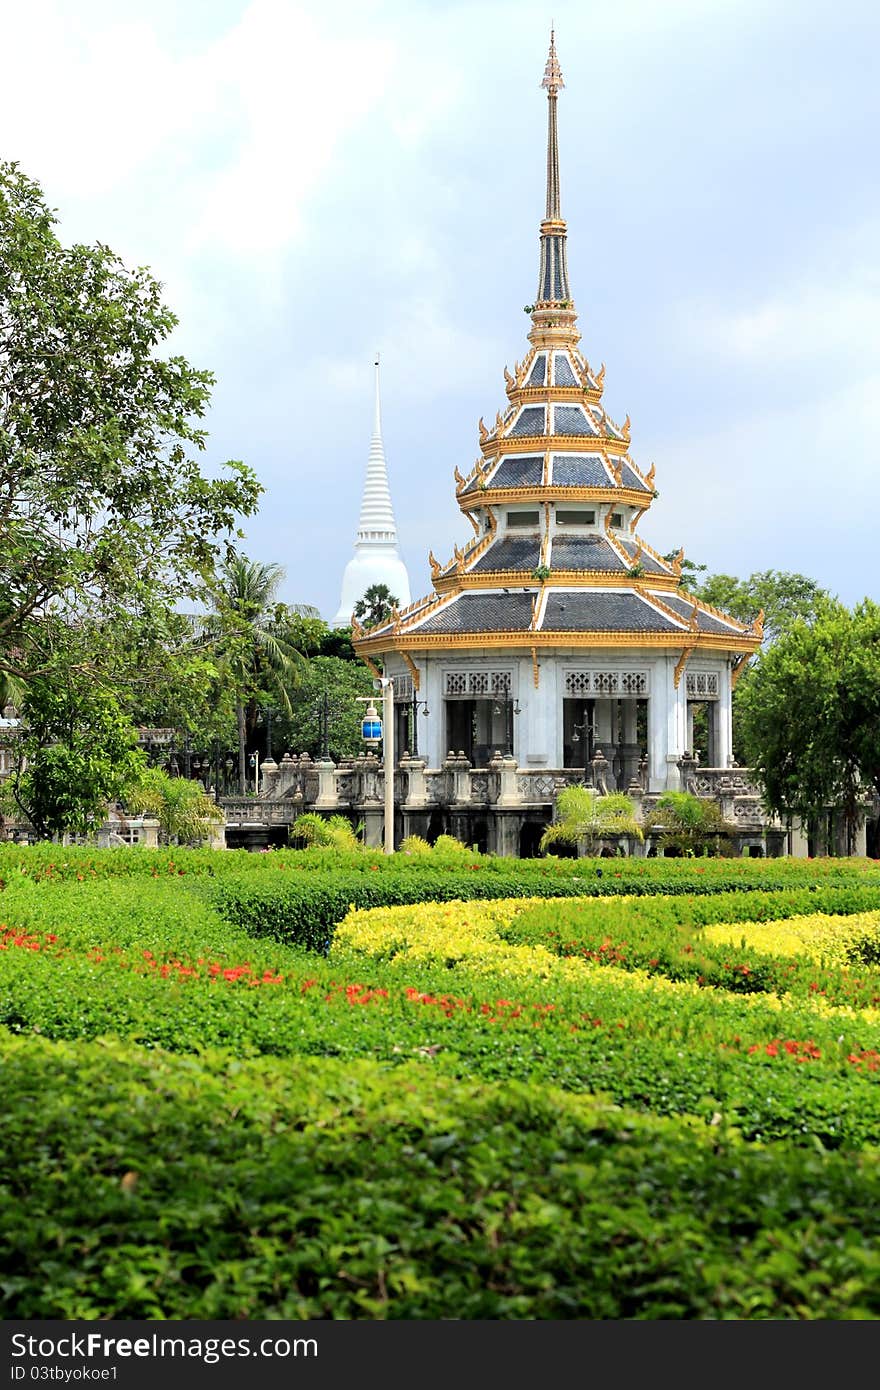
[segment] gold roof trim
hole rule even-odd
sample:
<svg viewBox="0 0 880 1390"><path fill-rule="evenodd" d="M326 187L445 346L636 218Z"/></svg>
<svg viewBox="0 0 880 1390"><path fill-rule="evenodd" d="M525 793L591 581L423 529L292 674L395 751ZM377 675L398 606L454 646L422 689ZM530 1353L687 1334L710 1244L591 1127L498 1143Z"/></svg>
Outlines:
<svg viewBox="0 0 880 1390"><path fill-rule="evenodd" d="M641 550L652 558L663 567L664 576L671 577L675 577L673 569L668 561L648 543L645 541L633 531L632 534Z"/></svg>
<svg viewBox="0 0 880 1390"><path fill-rule="evenodd" d="M480 425L480 449L485 460L493 459L499 453L544 453L545 448L551 448L556 453L599 453L603 448L614 455L626 455L629 442L625 435L618 439L611 435L562 435L558 434L518 435L496 435L486 428L481 416ZM627 456L626 463L631 463ZM612 428L616 428L612 420Z"/></svg>
<svg viewBox="0 0 880 1390"><path fill-rule="evenodd" d="M354 644L360 656L362 648L377 653L395 651L443 648L468 649L477 652L486 647L549 648L635 647L681 649L683 637L691 637L687 629L674 632L646 632L642 630L556 630L548 632L525 629L497 630L488 632L458 633L423 633L417 630L361 638ZM753 636L732 634L728 636L701 632L689 645L690 650L698 649L721 652L740 651L750 655L760 645Z"/></svg>
<svg viewBox="0 0 880 1390"><path fill-rule="evenodd" d="M679 625L684 624L688 621L679 613L659 599L656 596L653 592L647 591L647 586L644 592L645 600L652 604L663 614ZM654 583L650 580L652 587Z"/></svg>
<svg viewBox="0 0 880 1390"><path fill-rule="evenodd" d="M418 693L420 686L420 670L406 651L402 651L401 654L412 676L413 686L414 691Z"/></svg>
<svg viewBox="0 0 880 1390"><path fill-rule="evenodd" d="M673 683L676 690L679 688L681 678L688 660L693 650L693 646L687 646L683 650L673 672Z"/></svg>
<svg viewBox="0 0 880 1390"><path fill-rule="evenodd" d="M525 358L520 362L516 362L514 368L514 389L519 388L523 386L526 378L530 371L538 351L537 347L533 346L527 351Z"/></svg>
<svg viewBox="0 0 880 1390"><path fill-rule="evenodd" d="M465 574L465 566L474 563L489 548L495 537L497 521L489 508L489 531L481 537L475 536L462 548L455 544L453 550L453 559L435 569L436 561L432 560L432 581L448 579L451 573Z"/></svg>
<svg viewBox="0 0 880 1390"><path fill-rule="evenodd" d="M600 589L629 589L640 594L646 586L674 592L678 585L673 575L661 573L647 573L636 578L624 571L594 570L581 569L575 570L553 569L549 580L539 581L532 579L530 570L505 570L469 571L459 574L454 569L438 575L434 580L437 592L442 593L502 588L529 589L541 581L547 588ZM681 615L675 614L676 620L680 621Z"/></svg>
<svg viewBox="0 0 880 1390"><path fill-rule="evenodd" d="M582 404L586 398L590 404L600 404L601 392L593 388L585 388L581 386L525 386L518 388L512 388L508 394L513 405L518 406L523 404L548 403L566 404L567 403Z"/></svg>
<svg viewBox="0 0 880 1390"><path fill-rule="evenodd" d="M457 498L459 508L463 512L473 508L481 509L487 506L487 491L491 499L491 505L497 507L503 505L531 502L539 506L548 501L559 503L584 502L602 503L606 502L616 505L630 505L647 511L644 494L625 487L616 488L609 482L609 486L592 488L566 487L556 484L539 484L525 488L492 488L485 490L479 489Z"/></svg>
<svg viewBox="0 0 880 1390"><path fill-rule="evenodd" d="M739 679L749 660L751 653L745 651L734 664L731 669L731 688L735 689Z"/></svg>
<svg viewBox="0 0 880 1390"><path fill-rule="evenodd" d="M457 464L454 471L456 480L456 498L458 498L464 489L468 487L474 480L484 481L488 470L484 465L482 455L476 461L471 471L467 476L463 477L458 469Z"/></svg>
<svg viewBox="0 0 880 1390"><path fill-rule="evenodd" d="M721 610L696 597L683 589L679 589L680 597L694 604L696 611L702 611L726 623L730 624L744 632L748 632L751 630L748 624L743 623ZM763 609L761 616L763 618Z"/></svg>

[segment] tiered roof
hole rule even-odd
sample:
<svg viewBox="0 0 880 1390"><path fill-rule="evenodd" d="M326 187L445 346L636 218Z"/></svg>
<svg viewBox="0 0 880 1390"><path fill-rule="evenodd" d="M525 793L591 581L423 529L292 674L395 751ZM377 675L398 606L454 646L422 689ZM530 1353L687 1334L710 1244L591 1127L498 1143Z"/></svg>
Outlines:
<svg viewBox="0 0 880 1390"><path fill-rule="evenodd" d="M553 35L542 85L548 92L547 205L541 227L538 299L531 307L530 351L504 375L507 402L490 427L479 420L480 456L467 476L455 468L456 501L475 529L473 540L443 564L430 554L434 594L392 614L391 620L365 632L355 629L357 651L365 655L440 647L527 646L603 646L662 645L690 650L697 646L748 654L761 643L761 621L749 627L699 601L680 588L683 552L670 561L656 552L635 530L656 496L654 464L645 472L630 456L630 418L618 424L603 407L605 367L594 370L578 348L577 314L569 292L566 252L567 229L560 210L556 99L563 84ZM516 530L504 522L511 509L518 514ZM572 526L554 522L562 508Z"/></svg>

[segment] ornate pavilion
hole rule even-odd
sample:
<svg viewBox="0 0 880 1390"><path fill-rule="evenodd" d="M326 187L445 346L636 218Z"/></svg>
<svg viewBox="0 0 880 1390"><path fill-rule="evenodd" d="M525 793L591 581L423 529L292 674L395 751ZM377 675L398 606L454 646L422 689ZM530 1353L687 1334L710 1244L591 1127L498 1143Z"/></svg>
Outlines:
<svg viewBox="0 0 880 1390"><path fill-rule="evenodd" d="M504 375L506 401L489 427L479 420L480 455L467 475L455 469L456 499L475 534L444 563L430 555L433 592L368 630L355 626L355 649L378 673L377 660L393 679L400 708L396 748L418 749L430 768L448 763L450 753L479 769L500 755L523 770L572 779L573 771L609 790L640 787L644 795L682 786L680 762L690 762L696 707L706 742L703 763L720 770L731 764L731 694L739 673L762 639L761 621L750 627L696 599L681 587L682 552L671 561L658 554L637 529L657 496L654 465L646 471L630 457L630 418L616 424L603 406L605 367L595 371L582 353L567 268L566 225L561 213L556 107L563 80L552 37L542 85L548 96L546 212L540 227L540 269L526 356Z"/></svg>

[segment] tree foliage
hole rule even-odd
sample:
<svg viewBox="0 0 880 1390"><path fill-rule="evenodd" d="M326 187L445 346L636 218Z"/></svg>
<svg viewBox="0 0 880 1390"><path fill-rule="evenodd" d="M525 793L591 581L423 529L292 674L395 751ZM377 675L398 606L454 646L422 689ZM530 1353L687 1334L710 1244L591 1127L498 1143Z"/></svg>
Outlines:
<svg viewBox="0 0 880 1390"><path fill-rule="evenodd" d="M724 574L711 574L691 591L694 595L745 623L752 623L762 612L765 645L786 633L797 620L812 618L830 595L813 580L796 572L779 572L771 569L752 573L746 581Z"/></svg>
<svg viewBox="0 0 880 1390"><path fill-rule="evenodd" d="M118 799L142 773L145 758L137 748L136 734L111 692L76 678L65 679L57 672L50 677L39 676L29 680L21 709L22 733L16 741L17 761L9 781L9 791L19 811L28 819L40 838L86 833L107 814L108 804Z"/></svg>
<svg viewBox="0 0 880 1390"><path fill-rule="evenodd" d="M144 768L135 782L124 790L123 799L126 810L132 813L151 815L159 821L160 832L165 842L183 845L197 845L209 838L213 828L224 821L225 815L212 798L207 795L199 782L186 777L173 777L160 768Z"/></svg>
<svg viewBox="0 0 880 1390"><path fill-rule="evenodd" d="M224 464L225 476L206 477L198 466L207 439L202 426L214 378L178 355L162 357L159 350L178 322L161 297L159 284L146 269L129 270L107 246L62 245L41 189L14 164L0 162L0 671L25 680L41 669L35 650L42 627L51 620L82 629L115 621L132 636L139 630L148 647L152 626L183 597L204 598L217 562L235 535L239 517L254 512L261 489L250 469L238 461ZM83 646L78 656L88 672L108 669L103 645Z"/></svg>
<svg viewBox="0 0 880 1390"><path fill-rule="evenodd" d="M289 714L282 714L272 723L276 739L287 752L296 753L306 752L314 759L321 754L325 696L327 708L327 732L330 757L337 762L342 758L356 756L365 750L360 730L365 706L359 702L361 697L373 695L373 678L362 662L355 663L332 656L316 656L311 659L300 683L291 693L291 708Z"/></svg>
<svg viewBox="0 0 880 1390"><path fill-rule="evenodd" d="M767 806L780 816L794 815L814 828L827 807L843 806L851 853L860 800L869 786L880 795L880 606L866 598L851 611L837 601L828 601L813 620L795 622L786 635L761 654L740 697L743 749L761 784Z"/></svg>
<svg viewBox="0 0 880 1390"><path fill-rule="evenodd" d="M302 843L306 848L330 848L349 853L361 851L364 847L358 836L356 831L346 817L337 814L326 818L315 812L305 812L290 826L290 839L292 844Z"/></svg>
<svg viewBox="0 0 880 1390"><path fill-rule="evenodd" d="M377 625L389 617L393 608L399 605L399 600L383 582L368 586L363 596L354 606L353 615L367 628Z"/></svg>
<svg viewBox="0 0 880 1390"><path fill-rule="evenodd" d="M246 754L248 735L256 726L261 707L270 706L291 714L291 690L304 679L308 664L291 639L289 627L290 614L286 605L277 599L277 591L285 572L281 565L253 561L234 551L222 565L213 627L217 635L221 677L233 690L235 697L239 751L239 777L241 795L246 790Z"/></svg>

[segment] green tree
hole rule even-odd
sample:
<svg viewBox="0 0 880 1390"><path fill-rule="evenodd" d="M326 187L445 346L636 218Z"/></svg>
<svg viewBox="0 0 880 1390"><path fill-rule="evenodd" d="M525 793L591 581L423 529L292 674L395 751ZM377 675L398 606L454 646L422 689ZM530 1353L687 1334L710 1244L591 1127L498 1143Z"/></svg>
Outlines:
<svg viewBox="0 0 880 1390"><path fill-rule="evenodd" d="M355 653L352 643L351 627L332 628L321 618L302 617L297 614L291 614L288 626L289 638L302 654L310 658L315 656L336 657L362 665L361 658Z"/></svg>
<svg viewBox="0 0 880 1390"><path fill-rule="evenodd" d="M358 697L374 695L373 678L362 662L355 663L332 656L318 656L311 659L301 681L291 693L291 710L276 719L272 728L281 747L293 753L308 752L311 757L317 758L322 750L324 704L326 696L328 745L331 758L337 762L342 758L354 756L364 751L361 729L364 707Z"/></svg>
<svg viewBox="0 0 880 1390"><path fill-rule="evenodd" d="M198 466L207 441L202 426L214 378L177 355L162 357L159 350L178 322L161 297L159 284L146 269L129 270L107 246L62 245L41 189L14 164L0 162L0 673L25 681L40 672L41 632L50 620L75 628L116 622L120 630L149 637L151 626L183 598L205 600L218 560L237 534L238 517L254 512L261 489L251 470L238 461L224 464L225 476L206 477ZM121 645L92 644L78 653L89 678L119 656Z"/></svg>
<svg viewBox="0 0 880 1390"><path fill-rule="evenodd" d="M702 582L699 576L707 571L707 565L695 562L684 556L681 567L681 585L689 592L697 594L697 586ZM679 551L673 550L663 556L666 561L671 564L676 561Z"/></svg>
<svg viewBox="0 0 880 1390"><path fill-rule="evenodd" d="M17 761L9 781L9 793L40 838L87 833L143 771L144 756L136 747L136 734L112 693L96 685L53 671L52 676L35 676L28 682L21 709L23 733L16 741Z"/></svg>
<svg viewBox="0 0 880 1390"><path fill-rule="evenodd" d="M836 600L828 600L811 621L795 621L788 632L759 656L742 693L742 737L745 754L761 785L767 807L781 817L796 816L815 833L829 807L843 808L848 853L853 850L861 803L868 786L880 795L880 606L866 598L851 611Z"/></svg>
<svg viewBox="0 0 880 1390"><path fill-rule="evenodd" d="M239 749L240 793L245 795L248 734L255 730L261 706L269 705L291 714L290 691L303 680L308 668L307 661L290 640L286 605L277 600L277 590L286 573L281 565L254 561L234 552L221 566L221 588L217 597L216 628L221 655L221 674L234 691Z"/></svg>
<svg viewBox="0 0 880 1390"><path fill-rule="evenodd" d="M354 606L353 615L367 628L377 625L389 617L393 608L399 605L399 600L383 582L368 586L362 598Z"/></svg>
<svg viewBox="0 0 880 1390"><path fill-rule="evenodd" d="M643 831L634 817L634 803L623 793L610 793L602 796L590 787L571 786L564 789L557 798L556 821L546 829L538 846L543 854L556 845L575 847L583 841L588 851L592 851L598 842L609 836L624 836L643 840Z"/></svg>
<svg viewBox="0 0 880 1390"><path fill-rule="evenodd" d="M754 572L744 580L725 574L707 574L707 566L685 560L682 570L682 586L685 591L746 624L750 624L763 614L763 649L767 648L800 619L812 619L832 596L813 580L799 573L769 570ZM744 695L754 664L753 658L741 674L734 690L732 710L733 732L733 748L740 758L747 757L743 744L741 711ZM705 748L707 737L705 709L698 705L695 712L695 743ZM668 561L674 558L671 553L665 557Z"/></svg>
<svg viewBox="0 0 880 1390"><path fill-rule="evenodd" d="M793 623L802 618L808 619L815 615L823 603L831 596L813 580L799 573L771 570L752 573L745 581L723 573L710 575L689 592L745 623L751 623L763 612L764 645L770 644L789 630Z"/></svg>
<svg viewBox="0 0 880 1390"><path fill-rule="evenodd" d="M704 856L714 850L718 853L728 840L732 827L724 819L716 802L685 792L668 791L662 794L645 820L645 831L660 830L659 848L684 856Z"/></svg>

